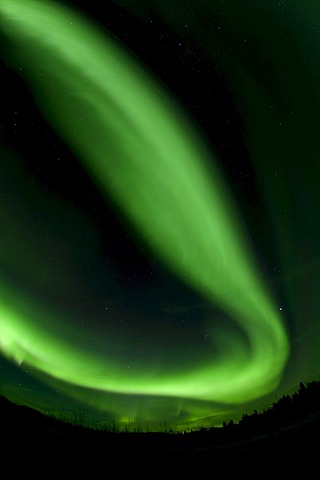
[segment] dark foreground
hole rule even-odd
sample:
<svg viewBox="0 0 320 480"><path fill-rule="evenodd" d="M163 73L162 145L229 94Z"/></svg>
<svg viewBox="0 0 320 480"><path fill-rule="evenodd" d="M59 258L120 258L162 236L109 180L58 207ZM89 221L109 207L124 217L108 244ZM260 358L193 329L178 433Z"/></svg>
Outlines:
<svg viewBox="0 0 320 480"><path fill-rule="evenodd" d="M46 478L47 474L56 469L65 472L67 468L75 474L81 473L92 478L99 478L97 472L104 472L104 476L116 476L110 472L116 469L119 474L138 473L145 478L160 474L173 475L173 471L182 475L194 473L202 476L205 472L231 474L245 472L252 478L267 478L268 474L293 473L300 472L306 474L311 469L318 468L318 459L320 455L320 412L314 412L285 427L279 428L266 428L264 432L254 432L250 429L239 429L236 425L184 433L116 433L89 429L62 422L26 407L16 405L0 396L1 456L2 466L8 465L14 470L21 469L25 472L39 470L39 465L43 469L42 478Z"/></svg>

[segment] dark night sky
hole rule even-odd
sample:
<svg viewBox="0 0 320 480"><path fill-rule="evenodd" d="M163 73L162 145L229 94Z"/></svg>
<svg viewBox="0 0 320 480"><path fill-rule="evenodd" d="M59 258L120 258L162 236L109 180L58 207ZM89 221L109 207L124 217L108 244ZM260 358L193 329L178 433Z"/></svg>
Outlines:
<svg viewBox="0 0 320 480"><path fill-rule="evenodd" d="M318 209L319 203L318 130L319 32L312 18L320 12L315 2L272 2L249 1L240 7L240 2L213 2L119 1L56 2L78 8L88 21L103 27L108 35L124 46L130 57L139 59L147 72L175 100L214 156L212 161L222 173L228 198L234 202L260 276L273 297L289 339L290 353L276 386L241 401L228 390L228 398L186 398L169 393L163 380L163 393L127 390L124 379L115 390L86 385L80 378L74 383L39 368L39 350L18 360L6 349L5 326L0 332L0 352L0 380L3 392L17 401L46 409L83 410L86 415L101 419L158 423L166 421L179 424L207 420L216 424L266 404L304 381L316 379L320 374L319 335L319 242ZM212 360L208 316L215 316L215 327L225 335L239 328L217 304L211 302L188 282L182 282L162 260L161 254L147 244L122 214L111 193L102 192L72 148L38 107L31 85L37 74L32 68L23 76L19 70L19 62L12 66L5 53L1 62L1 99L0 136L3 161L2 181L1 282L4 286L5 305L27 306L33 328L27 342L41 343L35 331L47 330L66 339L72 360L72 342L101 365L114 362L124 368L132 367L133 379L146 369L146 381L157 383L157 376L170 379L195 372L193 365L201 365L201 373ZM7 45L6 31L2 20L0 26L3 45ZM185 196L182 202L186 212L192 207ZM68 353L64 349L63 358L69 363ZM27 327L15 330L22 336ZM234 276L242 275L235 266ZM25 198L19 193L23 185Z"/></svg>

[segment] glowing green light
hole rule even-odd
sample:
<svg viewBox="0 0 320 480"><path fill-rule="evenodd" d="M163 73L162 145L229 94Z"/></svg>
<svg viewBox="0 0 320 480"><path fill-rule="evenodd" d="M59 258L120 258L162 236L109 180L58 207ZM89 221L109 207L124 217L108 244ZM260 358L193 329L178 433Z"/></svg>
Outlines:
<svg viewBox="0 0 320 480"><path fill-rule="evenodd" d="M111 198L131 227L137 230L146 244L160 256L165 264L193 288L233 317L249 340L246 344L242 337L219 330L212 325L212 337L216 354L210 362L194 366L178 375L168 367L153 375L148 365L128 371L106 351L102 361L94 352L89 354L79 345L71 345L61 338L37 331L28 316L3 299L0 304L0 349L5 356L30 365L49 376L67 383L108 392L148 395L151 405L153 396L206 400L229 403L240 403L262 396L276 387L286 364L289 349L286 332L277 308L258 274L250 246L218 169L214 167L214 158L197 135L194 127L178 109L168 94L161 89L142 66L102 31L75 12L52 2L32 0L0 0L1 30L7 40L5 54L7 61L23 75L44 115L74 152L102 191Z"/></svg>

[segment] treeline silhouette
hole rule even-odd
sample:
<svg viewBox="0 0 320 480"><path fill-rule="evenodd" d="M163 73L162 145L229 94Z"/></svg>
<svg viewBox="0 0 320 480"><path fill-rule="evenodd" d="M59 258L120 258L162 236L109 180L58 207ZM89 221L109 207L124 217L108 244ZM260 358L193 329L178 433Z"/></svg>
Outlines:
<svg viewBox="0 0 320 480"><path fill-rule="evenodd" d="M11 452L17 452L17 442L28 456L41 452L41 457L49 460L53 456L60 461L76 462L80 458L89 462L99 462L107 456L111 459L117 453L137 458L172 458L191 461L191 459L212 460L221 465L231 459L235 461L238 467L247 465L249 461L262 462L268 461L268 465L281 462L286 466L294 466L299 459L307 459L309 463L317 457L319 448L317 439L320 431L320 381L313 381L307 384L301 382L297 391L290 395L284 395L268 408L260 412L256 410L251 414L244 414L238 422L231 420L218 427L201 427L197 429L176 432L167 428L161 432L113 431L105 429L97 429L63 420L50 415L46 415L28 407L15 404L0 395L0 432L5 441L0 452L5 453L4 458Z"/></svg>
<svg viewBox="0 0 320 480"><path fill-rule="evenodd" d="M242 434L250 435L275 431L292 425L309 417L320 413L320 381L313 381L306 384L300 381L298 390L292 394L286 394L282 396L274 403L269 407L260 412L256 410L251 414L243 414L241 419L236 423L232 420L223 423L223 430L230 433L230 437ZM201 428L202 433L204 431L212 432L217 430L216 426L209 428Z"/></svg>

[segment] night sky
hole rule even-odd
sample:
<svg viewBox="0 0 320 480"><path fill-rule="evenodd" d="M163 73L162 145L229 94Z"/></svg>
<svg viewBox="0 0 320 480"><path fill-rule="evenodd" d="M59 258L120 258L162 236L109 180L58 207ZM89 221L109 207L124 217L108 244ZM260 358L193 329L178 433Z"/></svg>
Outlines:
<svg viewBox="0 0 320 480"><path fill-rule="evenodd" d="M297 389L299 383L320 379L319 183L320 41L318 2L245 0L187 1L151 0L81 1L0 0L1 89L0 134L0 218L0 392L12 400L46 411L84 417L89 422L153 428L216 425L270 405L283 394Z"/></svg>

